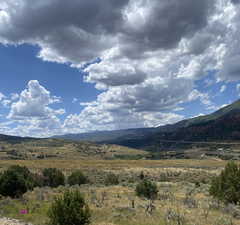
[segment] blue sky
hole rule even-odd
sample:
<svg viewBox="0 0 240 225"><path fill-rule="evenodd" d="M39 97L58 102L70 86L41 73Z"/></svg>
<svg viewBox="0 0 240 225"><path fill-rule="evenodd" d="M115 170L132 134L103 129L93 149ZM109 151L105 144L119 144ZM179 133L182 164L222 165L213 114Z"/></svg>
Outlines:
<svg viewBox="0 0 240 225"><path fill-rule="evenodd" d="M0 63L1 67L0 86L0 133L14 135L44 137L58 134L88 132L96 130L108 130L158 126L179 121L183 119L213 112L239 98L240 88L240 32L240 5L238 1L226 0L202 0L197 3L191 0L185 0L181 4L176 0L164 4L154 0L148 3L143 0L126 0L119 2L108 0L101 4L96 0L89 2L83 1L63 2L59 0L44 0L31 6L27 0L3 0L0 4Z"/></svg>
<svg viewBox="0 0 240 225"><path fill-rule="evenodd" d="M95 100L100 91L95 89L93 84L89 84L83 83L83 77L81 71L75 68L72 68L65 64L60 64L49 62L45 62L35 56L38 54L39 48L29 45L21 45L16 47L0 45L1 74L2 72L0 91L8 96L12 93L19 93L26 88L28 81L33 80L37 80L44 86L51 91L52 94L58 96L63 96L65 101L63 102L70 111L72 113L79 113L81 109L79 103L77 107L71 105L73 98L77 98L80 102L86 102Z"/></svg>

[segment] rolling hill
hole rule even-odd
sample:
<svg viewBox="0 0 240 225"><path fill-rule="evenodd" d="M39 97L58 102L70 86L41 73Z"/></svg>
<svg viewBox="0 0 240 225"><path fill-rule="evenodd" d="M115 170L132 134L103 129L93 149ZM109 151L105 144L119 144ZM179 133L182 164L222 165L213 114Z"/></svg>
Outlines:
<svg viewBox="0 0 240 225"><path fill-rule="evenodd" d="M69 134L58 136L54 136L53 138L63 139L79 141L79 140L83 141L100 142L114 142L118 139L122 139L130 137L133 138L140 138L148 134L151 134L155 132L156 131L155 128L139 128L137 129L115 130L111 131L97 131L89 133Z"/></svg>
<svg viewBox="0 0 240 225"><path fill-rule="evenodd" d="M16 137L4 135L0 135L0 159L10 160L9 159L21 160L50 159L62 159L66 160L71 159L132 159L146 158L145 157L148 153L142 150L133 149L128 147L108 144L99 144L90 142L82 141L76 141L59 139L47 138L40 139L34 138L26 138Z"/></svg>
<svg viewBox="0 0 240 225"><path fill-rule="evenodd" d="M24 137L13 136L0 134L0 141L5 141L11 143L18 143L26 141L36 140L34 139L36 138Z"/></svg>

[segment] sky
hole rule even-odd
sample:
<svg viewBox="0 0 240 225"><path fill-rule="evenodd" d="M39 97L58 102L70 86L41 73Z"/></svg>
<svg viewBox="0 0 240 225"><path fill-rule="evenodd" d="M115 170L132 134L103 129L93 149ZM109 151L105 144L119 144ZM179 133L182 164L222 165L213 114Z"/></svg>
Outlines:
<svg viewBox="0 0 240 225"><path fill-rule="evenodd" d="M101 130L110 130L159 126L210 113L239 99L240 93L240 0L170 0L166 1L152 0L87 0L73 0L69 1L51 0L32 1L28 0L1 0L0 5L0 134L23 136L46 137L68 133L80 133Z"/></svg>

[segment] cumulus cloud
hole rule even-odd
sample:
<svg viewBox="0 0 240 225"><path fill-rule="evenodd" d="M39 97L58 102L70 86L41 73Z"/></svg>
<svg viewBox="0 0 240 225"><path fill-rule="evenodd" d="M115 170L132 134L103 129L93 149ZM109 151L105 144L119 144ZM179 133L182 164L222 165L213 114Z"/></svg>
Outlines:
<svg viewBox="0 0 240 225"><path fill-rule="evenodd" d="M124 0L120 1L108 0L103 4L97 0L64 2L60 0L43 0L39 3L32 4L27 0L3 0L1 4L2 11L0 19L0 35L2 40L6 43L20 43L24 42L36 43L42 47L40 54L41 57L47 60L63 62L77 62L88 61L100 56L102 51L109 49L114 45L121 44L123 52L129 55L135 55L136 50L146 51L162 48L172 48L178 45L179 41L184 37L191 35L195 32L203 27L207 24L207 19L214 5L214 1L204 0L197 2L190 0L184 0L180 2L175 0L160 3L156 0ZM77 51L76 46L80 46Z"/></svg>
<svg viewBox="0 0 240 225"><path fill-rule="evenodd" d="M0 105L4 107L4 108L8 107L11 102L8 98L7 100L7 96L0 92Z"/></svg>
<svg viewBox="0 0 240 225"><path fill-rule="evenodd" d="M11 95L10 99L13 101L17 100L19 98L19 94L15 93L11 93Z"/></svg>
<svg viewBox="0 0 240 225"><path fill-rule="evenodd" d="M2 0L0 16L0 42L6 44L19 44L26 43L40 46L38 57L44 60L62 63L67 63L84 71L84 82L93 83L99 89L103 91L94 102L83 104L84 110L78 115L69 115L64 123L63 127L74 127L75 131L103 128L153 126L182 118L173 111L182 103L198 99L208 107L214 107L207 93L201 93L195 89L195 81L201 79L212 71L216 71L216 80L233 81L240 79L239 65L240 19L239 0L203 0L199 1L187 0L171 0L167 1L147 0L124 0L120 1L106 0L104 4L98 0L80 1L43 0L33 3L28 0ZM9 118L20 120L31 118L47 118L49 114L58 114L48 106L52 100L47 91L35 84L30 84L27 90L22 93L18 102L12 105ZM30 89L34 85L40 96L31 98L33 93ZM42 106L38 106L36 102L42 102ZM100 61L95 62L99 57Z"/></svg>
<svg viewBox="0 0 240 225"><path fill-rule="evenodd" d="M1 105L5 108L9 108L11 104L13 101L18 99L19 95L15 93L10 94L10 96L7 96L1 93L0 94L0 101Z"/></svg>
<svg viewBox="0 0 240 225"><path fill-rule="evenodd" d="M123 52L131 56L137 56L146 51L154 51L157 49L167 49L176 47L182 38L191 36L197 31L206 26L208 19L214 5L214 1L204 0L200 2L195 2L191 0L184 0L180 2L175 0L171 0L166 2L160 2L156 0L139 0L141 1L131 0L125 11L124 10L125 16L124 31L122 35L123 37Z"/></svg>
<svg viewBox="0 0 240 225"><path fill-rule="evenodd" d="M50 92L46 90L43 86L41 86L37 80L32 80L28 82L27 89L24 90L20 95L19 101L16 102L11 105L11 110L9 116L9 118L17 120L22 120L32 118L45 119L50 117L48 116L57 112L47 106L54 103L59 102L59 98L50 95Z"/></svg>
<svg viewBox="0 0 240 225"><path fill-rule="evenodd" d="M100 130L107 130L126 129L130 127L132 128L149 127L158 126L177 122L185 118L184 116L173 113L169 113L153 112L152 113L146 112L135 112L130 114L129 112L124 110L120 113L119 112L113 113L107 112L104 108L91 106L87 106L81 114L70 114L66 119L64 123L63 128L64 133L68 132L73 133Z"/></svg>
<svg viewBox="0 0 240 225"><path fill-rule="evenodd" d="M129 85L133 85L143 83L146 78L146 74L138 69L137 67L133 65L127 59L123 59L113 64L111 61L104 61L97 64L90 65L85 71L89 73L87 74L89 75L85 76L85 81L91 83L96 83L100 86L105 87L114 86Z"/></svg>
<svg viewBox="0 0 240 225"><path fill-rule="evenodd" d="M240 76L240 67L238 61L239 63L240 55L239 47L240 37L240 7L239 3L234 5L229 5L227 9L225 10L230 12L233 13L229 15L229 21L226 38L225 41L224 45L225 43L224 49L225 47L221 69L219 73L219 75L222 80L235 81L239 80ZM237 0L233 2L237 3Z"/></svg>
<svg viewBox="0 0 240 225"><path fill-rule="evenodd" d="M2 13L0 19L0 34L2 42L9 43L24 43L22 42L37 44L42 47L39 56L45 60L61 62L75 62L77 63L91 60L99 56L102 51L110 46L113 38L112 35L123 20L122 11L128 2L128 0L118 1L108 0L103 4L97 0L85 1L72 1L71 3L59 0L44 0L39 3L32 4L27 0L12 0L8 1L2 0Z"/></svg>
<svg viewBox="0 0 240 225"><path fill-rule="evenodd" d="M11 105L11 100L7 99L6 99L2 101L2 105L5 107L9 107L10 103Z"/></svg>
<svg viewBox="0 0 240 225"><path fill-rule="evenodd" d="M41 136L50 133L54 132L54 129L59 129L61 126L61 122L57 116L65 113L65 109L58 109L56 110L48 106L55 103L59 103L60 97L52 96L49 91L39 84L40 83L36 80L29 81L26 89L22 91L17 102L12 103L10 112L7 118L20 124L15 128L15 132L21 133L22 132L21 136L26 135L36 135ZM16 99L17 94L13 99Z"/></svg>
<svg viewBox="0 0 240 225"><path fill-rule="evenodd" d="M171 90L168 85L173 84L172 80L166 81L168 80L157 77L150 80L150 79L137 86L123 86L111 88L99 95L96 101L88 103L82 104L85 107L79 115L69 115L64 124L64 128L73 132L100 129L125 129L130 127L134 128L139 127L150 127L168 123L173 123L184 118L184 117L175 113L170 113L167 111L171 110L181 102L183 98L187 98L193 84L190 80L185 79L176 79Z"/></svg>

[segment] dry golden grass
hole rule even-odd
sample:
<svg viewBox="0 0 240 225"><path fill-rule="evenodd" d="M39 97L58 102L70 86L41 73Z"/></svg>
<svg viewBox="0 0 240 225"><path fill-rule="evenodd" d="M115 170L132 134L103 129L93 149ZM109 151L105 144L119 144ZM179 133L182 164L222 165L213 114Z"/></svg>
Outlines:
<svg viewBox="0 0 240 225"><path fill-rule="evenodd" d="M111 159L123 156L146 156L147 152L126 147L114 145L102 145L86 142L68 141L64 140L50 139L43 139L39 140L29 141L17 143L0 142L1 151L0 154L0 159L12 159L16 157L20 159L24 159L33 160L39 157L43 158L60 159L64 159L68 160L75 159L81 160L79 159Z"/></svg>
<svg viewBox="0 0 240 225"><path fill-rule="evenodd" d="M53 167L58 168L66 172L77 169L81 169L89 172L88 176L95 178L96 175L102 177L104 173L113 172L126 179L117 186L105 186L101 183L95 183L78 187L71 187L74 189L78 189L83 193L92 212L92 220L91 225L240 225L240 221L232 216L230 212L224 212L225 206L221 205L217 209L213 206L216 202L212 200L208 194L209 184L201 183L200 186L195 185L194 176L197 182L202 175L204 179L209 175L213 175L221 170L227 162L216 160L160 160L156 161L140 160L135 161L129 160L21 160L23 161L1 160L0 165L1 169L5 169L11 165L23 165L33 170L39 170L48 167ZM9 200L8 204L4 203L4 210L5 216L16 218L31 222L35 225L43 225L47 220L46 212L51 202L56 195L60 194L70 187L60 187L56 189L46 188L38 188L24 195L25 202L21 200ZM135 194L135 187L139 179L139 175L142 170L148 178L157 182L159 191L158 199L153 202L155 209L150 213L146 211L149 200L138 198ZM19 215L19 209L29 207L29 215ZM159 182L163 173L171 181L165 182ZM131 182L126 178L134 178ZM132 208L133 200L136 207Z"/></svg>
<svg viewBox="0 0 240 225"><path fill-rule="evenodd" d="M75 187L83 193L92 213L92 220L91 225L240 225L240 220L235 219L230 213L223 213L224 206L221 205L218 210L211 206L213 201L208 195L206 189L208 188L206 185L199 188L194 187L194 185L187 183L168 183L162 182L158 183L159 193L159 198L153 202L155 208L150 214L146 209L149 204L149 200L139 198L135 196L134 186L111 186L107 187L99 186L84 186L79 188ZM11 203L8 210L12 213L6 214L16 218L31 222L35 225L43 225L43 223L47 221L46 213L50 202L54 195L62 193L66 189L62 187L54 190L41 188L29 193L25 194L24 198L29 202L25 205L18 201ZM185 203L186 197L193 188L194 190L193 194L191 194L190 199L196 203L192 206ZM27 206L29 209L29 215L18 215L18 210ZM43 201L37 200L40 192L46 193ZM40 207L34 212L37 204ZM132 201L134 201L135 207L132 207ZM166 196L165 199L160 196Z"/></svg>
<svg viewBox="0 0 240 225"><path fill-rule="evenodd" d="M80 160L52 160L0 160L0 167L3 168L9 167L11 165L19 165L26 166L31 169L41 169L45 168L52 167L58 168L63 170L86 169L93 169L118 170L136 168L148 168L174 168L179 169L184 168L207 169L211 170L212 169L216 169L224 167L228 161L216 160L187 160L189 159L183 160L86 160L88 159Z"/></svg>
<svg viewBox="0 0 240 225"><path fill-rule="evenodd" d="M222 209L216 210L210 207L210 202L212 201L209 197L206 192L195 194L190 198L196 201L196 207L192 208L185 204L183 204L189 189L194 188L188 184L159 183L159 191L163 194L169 191L170 195L169 199L163 200L155 200L153 204L156 208L150 213L146 212L146 207L149 203L149 201L135 197L134 188L126 187L107 187L88 190L82 190L86 195L90 206L93 212L93 218L94 224L98 224L141 225L149 225L180 224L212 225L217 223L219 219L219 225L231 224L223 221L231 221L236 225L240 224L239 220L235 219L230 215L222 212ZM185 223L181 223L178 221L174 221L174 218L170 218L168 222L165 221L167 213L170 210L174 212L185 219ZM101 203L101 197L102 193L107 193L104 202L99 205L90 200L91 193L96 193L96 197ZM135 203L135 207L133 210L131 205L134 198Z"/></svg>

